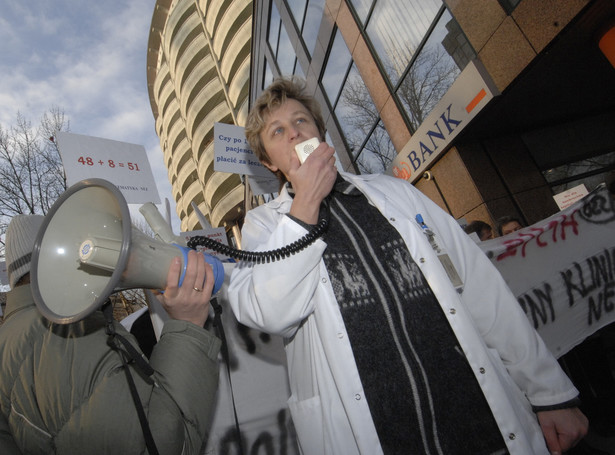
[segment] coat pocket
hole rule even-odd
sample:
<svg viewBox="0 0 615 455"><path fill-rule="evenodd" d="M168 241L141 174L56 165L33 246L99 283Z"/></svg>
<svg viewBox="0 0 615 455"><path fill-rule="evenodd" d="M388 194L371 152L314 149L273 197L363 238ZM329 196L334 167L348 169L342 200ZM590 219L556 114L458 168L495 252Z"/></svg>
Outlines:
<svg viewBox="0 0 615 455"><path fill-rule="evenodd" d="M24 453L55 453L55 448L53 438L47 430L36 425L21 412L19 412L13 405L8 419L13 436L15 441Z"/></svg>
<svg viewBox="0 0 615 455"><path fill-rule="evenodd" d="M321 455L325 453L324 434L323 430L322 407L320 397L318 395L305 400L297 401L293 395L288 401L289 408L297 434L302 454L305 455Z"/></svg>

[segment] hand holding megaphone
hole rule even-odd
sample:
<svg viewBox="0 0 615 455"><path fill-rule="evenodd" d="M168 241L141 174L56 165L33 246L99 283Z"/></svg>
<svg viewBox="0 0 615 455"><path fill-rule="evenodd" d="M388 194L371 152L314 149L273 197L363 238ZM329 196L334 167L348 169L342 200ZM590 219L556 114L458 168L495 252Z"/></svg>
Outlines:
<svg viewBox="0 0 615 455"><path fill-rule="evenodd" d="M112 293L132 288L165 289L171 264L180 261L178 284L181 288L188 271L188 256L191 249L175 244L170 244L150 238L132 226L128 207L123 196L117 187L104 179L89 179L76 183L60 196L46 216L37 236L32 257L31 277L33 295L38 308L47 319L57 323L71 323L82 319L102 306ZM219 259L199 252L212 268L214 284L212 293L216 293L223 283L224 269ZM187 289L201 288L187 285Z"/></svg>
<svg viewBox="0 0 615 455"><path fill-rule="evenodd" d="M157 296L171 319L177 319L191 322L202 327L209 316L209 301L211 297L215 282L213 270L206 260L204 255L195 251L189 251L188 256L188 261L183 280L180 284L183 265L179 257L174 258L169 269L165 291Z"/></svg>

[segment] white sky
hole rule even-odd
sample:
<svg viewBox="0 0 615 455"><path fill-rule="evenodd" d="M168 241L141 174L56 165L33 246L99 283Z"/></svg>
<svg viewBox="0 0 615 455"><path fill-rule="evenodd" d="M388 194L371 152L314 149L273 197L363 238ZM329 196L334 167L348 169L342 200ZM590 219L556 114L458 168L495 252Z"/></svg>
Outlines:
<svg viewBox="0 0 615 455"><path fill-rule="evenodd" d="M70 132L143 145L146 149L162 201L167 197L171 204L171 215L175 233L179 233L179 225L168 179L149 101L146 82L146 51L155 0L102 0L94 1L72 0L0 0L0 125L6 128L16 123L16 116L18 111L35 126L39 124L41 116L53 106L63 109L70 122ZM164 204L158 208L164 213Z"/></svg>

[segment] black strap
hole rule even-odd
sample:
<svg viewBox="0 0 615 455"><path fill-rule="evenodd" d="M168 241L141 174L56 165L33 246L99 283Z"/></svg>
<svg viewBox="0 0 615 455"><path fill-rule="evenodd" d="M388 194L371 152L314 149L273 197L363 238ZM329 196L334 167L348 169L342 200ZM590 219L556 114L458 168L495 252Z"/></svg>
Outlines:
<svg viewBox="0 0 615 455"><path fill-rule="evenodd" d="M230 389L237 435L237 439L239 446L239 454L242 455L244 454L243 444L240 429L238 417L235 402L231 378L230 363L230 358L226 339L221 318L222 312L222 306L217 302L217 298L213 297L209 302L214 310L214 327L218 330L218 335L222 342L221 345L221 352L226 365L229 384Z"/></svg>
<svg viewBox="0 0 615 455"><path fill-rule="evenodd" d="M126 359L127 356L136 363L136 365L149 379L154 371L145 358L126 338L116 332L113 323L112 304L108 301L102 308L107 322L106 331L108 338L107 344L120 355L129 387L137 412L144 437L147 449L150 455L157 455L159 454L152 434L135 384ZM116 340L119 340L126 350L123 350Z"/></svg>

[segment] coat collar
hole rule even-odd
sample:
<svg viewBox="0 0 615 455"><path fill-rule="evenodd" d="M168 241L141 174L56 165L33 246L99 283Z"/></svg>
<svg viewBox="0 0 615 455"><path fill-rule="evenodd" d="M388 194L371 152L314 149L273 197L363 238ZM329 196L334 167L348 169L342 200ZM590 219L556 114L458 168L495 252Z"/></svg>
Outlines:
<svg viewBox="0 0 615 455"><path fill-rule="evenodd" d="M13 313L31 306L35 305L30 284L26 284L24 285L18 286L7 293L7 301L5 311L4 320L8 319Z"/></svg>
<svg viewBox="0 0 615 455"><path fill-rule="evenodd" d="M366 174L358 175L340 171L338 171L338 181L336 184L336 188L338 191L349 192L353 191L353 186L360 190L361 190L364 182L370 182L380 177L380 174ZM288 212L292 203L293 197L292 189L289 183L286 183L282 188L278 196L267 204L271 208L277 211L284 213ZM339 183L340 178L344 181Z"/></svg>

